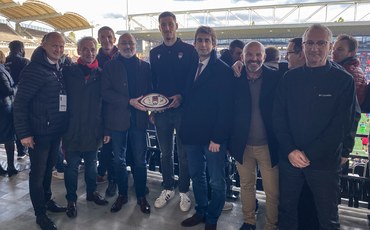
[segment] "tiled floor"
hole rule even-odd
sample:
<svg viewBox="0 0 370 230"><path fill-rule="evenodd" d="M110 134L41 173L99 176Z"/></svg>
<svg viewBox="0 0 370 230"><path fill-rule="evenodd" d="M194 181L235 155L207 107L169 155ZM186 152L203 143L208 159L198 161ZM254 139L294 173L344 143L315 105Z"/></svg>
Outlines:
<svg viewBox="0 0 370 230"><path fill-rule="evenodd" d="M83 229L96 230L101 230L106 229L113 230L117 229L134 230L166 230L189 229L196 230L205 229L203 224L190 228L185 228L181 227L180 222L194 213L193 209L189 212L184 213L178 208L179 196L176 196L167 206L162 209L155 209L153 204L155 200L161 192L161 178L158 172L149 172L148 177L148 185L150 192L147 199L152 206L151 215L143 214L136 203L134 189L130 185L129 192L129 202L124 206L120 212L113 214L109 210L115 198L109 198L109 206L98 206L91 202L85 201L85 195L83 177L81 172L79 176L78 203L78 214L77 218L73 219L68 218L64 213L49 213L49 215L56 223L58 229L75 230ZM26 158L17 162L17 168L25 169L17 175L10 178L6 177L0 177L0 230L35 230L40 228L36 225L32 206L30 201L28 189L28 172L29 160ZM370 211L364 208L355 209L340 205L340 218L342 229L369 229L367 217ZM240 202L239 200L234 203L234 210L223 212L218 223L218 229L223 230L232 230L239 229L242 223L242 215ZM64 181L62 180L53 179L52 188L54 198L58 203L66 205ZM257 216L257 229L263 229L264 223L264 194L259 192L258 197L260 201L260 209ZM0 163L5 166L5 155L0 147ZM98 190L104 193L107 183L98 185ZM132 185L131 176L128 184Z"/></svg>

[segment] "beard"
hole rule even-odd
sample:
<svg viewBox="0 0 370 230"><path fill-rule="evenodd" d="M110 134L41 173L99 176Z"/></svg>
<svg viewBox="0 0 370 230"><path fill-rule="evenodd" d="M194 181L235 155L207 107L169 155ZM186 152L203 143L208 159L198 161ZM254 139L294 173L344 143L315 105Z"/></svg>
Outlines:
<svg viewBox="0 0 370 230"><path fill-rule="evenodd" d="M249 70L247 71L253 72L257 72L262 66L262 61L254 61L250 60L252 61L247 61L245 64L247 69Z"/></svg>

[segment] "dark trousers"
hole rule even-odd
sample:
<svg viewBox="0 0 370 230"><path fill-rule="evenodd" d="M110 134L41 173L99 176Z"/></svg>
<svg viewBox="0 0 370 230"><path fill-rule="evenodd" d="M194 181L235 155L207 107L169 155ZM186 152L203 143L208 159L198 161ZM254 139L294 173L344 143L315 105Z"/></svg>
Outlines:
<svg viewBox="0 0 370 230"><path fill-rule="evenodd" d="M164 189L169 190L173 190L175 185L174 174L174 147L175 149L174 140L174 131L178 132L181 122L181 109L168 109L163 112L155 114L155 122L157 137L159 144L161 152L161 166L163 181L163 185ZM180 138L176 138L176 144L178 156L179 170L179 180L178 184L179 188L179 192L185 193L189 191L190 181L189 173L187 156L184 147Z"/></svg>
<svg viewBox="0 0 370 230"><path fill-rule="evenodd" d="M112 145L112 141L111 141L108 143L103 145L99 154L98 155L99 164L97 169L98 171L98 175L103 176L104 176L107 171L108 180L110 181L114 181L115 179L114 160L113 149Z"/></svg>
<svg viewBox="0 0 370 230"><path fill-rule="evenodd" d="M36 217L37 216L46 214L46 203L50 200L52 195L51 190L51 184L52 170L56 163L59 154L60 138L58 137L35 137L34 140L35 144L33 149L29 149L31 168L29 178L30 197L33 205Z"/></svg>
<svg viewBox="0 0 370 230"><path fill-rule="evenodd" d="M62 152L62 148L60 145L59 152L56 165L55 167L57 171L57 172L64 173L65 169L65 166L64 161L65 157L63 151Z"/></svg>
<svg viewBox="0 0 370 230"><path fill-rule="evenodd" d="M184 145L187 153L189 166L189 171L193 184L193 191L196 202L196 214L205 217L207 223L215 224L218 220L225 202L226 196L225 167L225 157L226 151L225 146L221 145L220 152L215 153L208 151L208 145ZM210 203L208 200L208 185L206 177L206 169L210 177L209 186L211 186L212 196Z"/></svg>
<svg viewBox="0 0 370 230"><path fill-rule="evenodd" d="M12 141L4 143L5 148L7 157L7 166L8 164L7 170L13 170L15 169L14 160L14 149L15 151L14 143L15 142Z"/></svg>
<svg viewBox="0 0 370 230"><path fill-rule="evenodd" d="M118 186L119 194L127 197L128 190L127 165L126 161L127 141L129 139L131 145L132 151L133 165L135 173L132 175L134 176L135 188L137 199L145 196L146 183L147 179L146 156L146 130L142 129L135 128L131 128L126 131L112 131L112 141L115 165L116 182Z"/></svg>
<svg viewBox="0 0 370 230"><path fill-rule="evenodd" d="M15 142L17 147L18 156L20 156L27 153L28 152L28 148L24 147L21 142L18 138L19 137L17 137Z"/></svg>
<svg viewBox="0 0 370 230"><path fill-rule="evenodd" d="M316 208L321 230L327 230L340 229L338 214L339 179L339 170L327 170L316 170L308 168L304 169L295 168L289 162L280 162L280 177L279 179L280 187L279 224L278 223L279 229L289 230L292 229L296 230L298 227L297 209L302 188L305 180L306 180L308 185L312 192Z"/></svg>
<svg viewBox="0 0 370 230"><path fill-rule="evenodd" d="M319 222L317 217L317 213L312 193L306 181L303 186L298 207L298 230L315 230L319 229Z"/></svg>
<svg viewBox="0 0 370 230"><path fill-rule="evenodd" d="M97 188L96 182L97 170L96 166L97 158L97 152L95 151L88 152L72 151L66 151L66 157L67 165L65 169L65 185L67 192L66 199L69 201L77 201L77 194L76 194L78 182L78 169L81 159L81 155L84 159L85 171L84 173L86 186L86 193L91 194L96 191L96 186Z"/></svg>

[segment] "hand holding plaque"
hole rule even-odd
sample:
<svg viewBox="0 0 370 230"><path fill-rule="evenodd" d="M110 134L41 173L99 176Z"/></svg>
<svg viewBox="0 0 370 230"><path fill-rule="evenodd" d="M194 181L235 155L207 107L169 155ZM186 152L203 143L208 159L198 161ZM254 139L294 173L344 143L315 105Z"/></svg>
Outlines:
<svg viewBox="0 0 370 230"><path fill-rule="evenodd" d="M139 102L142 105L146 107L148 111L160 111L168 108L169 103L170 105L170 100L165 96L161 94L156 93L153 93L143 96Z"/></svg>

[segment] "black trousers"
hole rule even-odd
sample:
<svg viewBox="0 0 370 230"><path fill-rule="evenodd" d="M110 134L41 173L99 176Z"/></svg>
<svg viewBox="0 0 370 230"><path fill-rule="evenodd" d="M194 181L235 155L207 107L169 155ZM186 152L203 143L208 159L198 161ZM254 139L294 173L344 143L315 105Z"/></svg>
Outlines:
<svg viewBox="0 0 370 230"><path fill-rule="evenodd" d="M321 230L328 229L332 230L336 229L340 229L338 214L339 179L339 170L317 170L308 168L304 169L295 168L289 162L280 162L279 169L280 176L279 180L280 186L279 223L279 229L289 230L292 229L296 230L298 227L298 217L297 213L299 200L303 185L305 181L312 192L317 211L317 216L319 220Z"/></svg>
<svg viewBox="0 0 370 230"><path fill-rule="evenodd" d="M52 170L56 163L58 158L60 142L60 137L48 137L35 137L34 140L35 144L33 149L29 149L30 160L31 164L31 168L29 178L29 185L31 201L34 208L35 214L37 216L44 215L46 212L46 203L50 200L52 195L51 188Z"/></svg>

